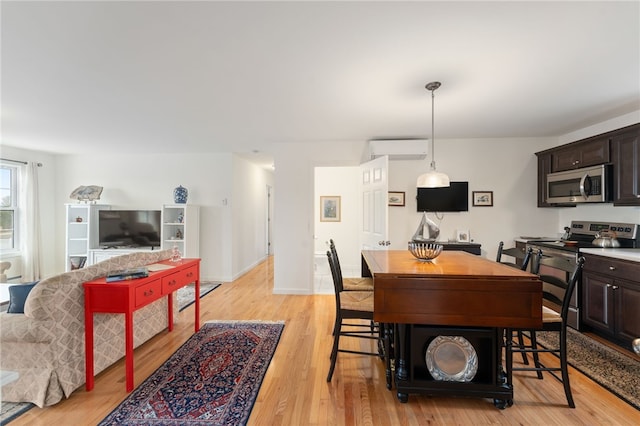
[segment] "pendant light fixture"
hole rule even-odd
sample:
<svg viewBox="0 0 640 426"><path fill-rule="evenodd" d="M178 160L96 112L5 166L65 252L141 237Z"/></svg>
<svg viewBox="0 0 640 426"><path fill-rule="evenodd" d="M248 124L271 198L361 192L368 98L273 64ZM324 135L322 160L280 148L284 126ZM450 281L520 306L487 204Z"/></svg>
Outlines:
<svg viewBox="0 0 640 426"><path fill-rule="evenodd" d="M434 149L435 142L434 135L434 91L441 86L441 82L431 82L426 85L427 90L431 91L432 103L432 126L431 149L431 156L430 171L419 176L417 180L417 188L427 188L450 187L450 179L446 174L436 171L436 166L435 162Z"/></svg>

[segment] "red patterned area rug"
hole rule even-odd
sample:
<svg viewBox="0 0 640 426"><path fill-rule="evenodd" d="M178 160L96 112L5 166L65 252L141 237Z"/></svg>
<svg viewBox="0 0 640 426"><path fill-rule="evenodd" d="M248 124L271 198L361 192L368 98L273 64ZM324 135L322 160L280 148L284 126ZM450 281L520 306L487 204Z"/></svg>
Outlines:
<svg viewBox="0 0 640 426"><path fill-rule="evenodd" d="M110 425L245 425L251 412L265 374L275 351L285 322L217 321L206 323L161 366L99 424L103 426Z"/></svg>

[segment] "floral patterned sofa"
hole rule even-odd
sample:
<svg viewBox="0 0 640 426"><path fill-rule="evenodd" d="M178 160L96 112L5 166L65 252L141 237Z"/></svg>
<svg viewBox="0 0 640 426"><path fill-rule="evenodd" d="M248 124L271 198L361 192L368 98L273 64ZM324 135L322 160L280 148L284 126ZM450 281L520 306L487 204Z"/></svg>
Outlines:
<svg viewBox="0 0 640 426"><path fill-rule="evenodd" d="M130 253L111 258L90 266L44 279L34 286L25 300L24 314L0 313L0 369L19 372L18 380L2 386L2 399L11 402L31 402L41 407L55 404L85 383L84 312L84 301L83 282L105 276L111 271L151 264L171 257L171 250ZM94 314L94 353L96 374L103 370L124 356L124 315L104 314ZM167 327L167 302L165 297L134 313L134 346L137 347Z"/></svg>

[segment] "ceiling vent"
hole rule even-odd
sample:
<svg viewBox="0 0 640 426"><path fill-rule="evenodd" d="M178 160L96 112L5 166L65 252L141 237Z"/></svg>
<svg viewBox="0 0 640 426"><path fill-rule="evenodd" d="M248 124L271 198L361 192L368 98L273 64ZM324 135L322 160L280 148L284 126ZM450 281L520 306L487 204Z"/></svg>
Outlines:
<svg viewBox="0 0 640 426"><path fill-rule="evenodd" d="M377 139L369 141L369 146L370 158L373 159L381 156L388 155L390 160L421 160L427 157L428 139Z"/></svg>

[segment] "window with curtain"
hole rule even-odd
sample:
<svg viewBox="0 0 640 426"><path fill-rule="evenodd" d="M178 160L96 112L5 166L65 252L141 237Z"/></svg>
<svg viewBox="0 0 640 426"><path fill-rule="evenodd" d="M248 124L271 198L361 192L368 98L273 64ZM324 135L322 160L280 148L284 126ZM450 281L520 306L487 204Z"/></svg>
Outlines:
<svg viewBox="0 0 640 426"><path fill-rule="evenodd" d="M19 166L14 165L0 161L0 254L16 253L20 248L18 219L20 218L18 205L19 181Z"/></svg>

